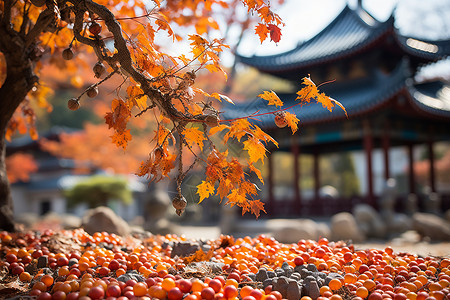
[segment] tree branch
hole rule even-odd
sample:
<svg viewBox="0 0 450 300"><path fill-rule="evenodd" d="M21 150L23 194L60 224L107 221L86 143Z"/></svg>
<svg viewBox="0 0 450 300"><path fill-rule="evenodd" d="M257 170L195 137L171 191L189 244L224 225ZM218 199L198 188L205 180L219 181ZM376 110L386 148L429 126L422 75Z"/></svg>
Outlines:
<svg viewBox="0 0 450 300"><path fill-rule="evenodd" d="M25 38L25 47L29 47L38 37L48 26L53 20L54 18L54 11L49 8L48 8L43 11L40 14L35 24L31 30L28 33Z"/></svg>

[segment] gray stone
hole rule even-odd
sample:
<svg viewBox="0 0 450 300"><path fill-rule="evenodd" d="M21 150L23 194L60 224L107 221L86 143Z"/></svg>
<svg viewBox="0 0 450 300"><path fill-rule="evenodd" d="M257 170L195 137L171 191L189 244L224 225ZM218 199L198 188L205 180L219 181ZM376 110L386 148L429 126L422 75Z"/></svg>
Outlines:
<svg viewBox="0 0 450 300"><path fill-rule="evenodd" d="M267 279L263 281L263 288L265 288L270 285L273 285L273 278L267 278Z"/></svg>
<svg viewBox="0 0 450 300"><path fill-rule="evenodd" d="M286 222L283 226L273 227L273 235L275 239L283 243L295 243L302 239L309 239L316 240L322 237L330 237L330 232L328 226L325 224L320 224L310 219L301 219L297 220L293 220L289 222ZM271 227L269 220L268 227Z"/></svg>
<svg viewBox="0 0 450 300"><path fill-rule="evenodd" d="M290 281L288 284L286 295L286 299L289 300L299 300L302 296L301 285L300 287L296 281Z"/></svg>
<svg viewBox="0 0 450 300"><path fill-rule="evenodd" d="M384 238L386 231L386 227L381 218L377 212L372 206L365 204L359 204L354 207L353 212L356 221L359 227L365 236L369 237L380 238Z"/></svg>
<svg viewBox="0 0 450 300"><path fill-rule="evenodd" d="M101 206L96 208L88 210L82 220L82 228L88 233L92 235L96 232L103 232L114 233L122 236L130 234L130 228L126 222L122 218L115 214L113 210L107 207Z"/></svg>
<svg viewBox="0 0 450 300"><path fill-rule="evenodd" d="M288 278L284 276L280 276L282 277L278 277L276 281L275 279L273 282L273 289L281 293L282 297L285 298L287 297L287 290L289 283Z"/></svg>
<svg viewBox="0 0 450 300"><path fill-rule="evenodd" d="M309 297L310 297L314 300L315 300L320 296L320 292L319 287L316 281L311 281L309 284L308 293Z"/></svg>
<svg viewBox="0 0 450 300"><path fill-rule="evenodd" d="M307 270L311 271L312 272L318 272L318 270L316 266L313 264L311 263L307 265Z"/></svg>
<svg viewBox="0 0 450 300"><path fill-rule="evenodd" d="M399 233L403 233L412 229L412 221L411 217L410 217L405 214L399 214L395 213L389 221L387 221L388 230L391 235L398 235Z"/></svg>
<svg viewBox="0 0 450 300"><path fill-rule="evenodd" d="M256 274L256 281L263 282L268 278L269 278L267 272L268 271L264 268L260 268Z"/></svg>
<svg viewBox="0 0 450 300"><path fill-rule="evenodd" d="M331 218L331 228L332 238L335 240L350 240L354 242L362 242L365 238L364 234L360 230L353 215L347 212L343 212L335 215Z"/></svg>
<svg viewBox="0 0 450 300"><path fill-rule="evenodd" d="M437 216L433 214L425 213L415 213L412 217L412 225L414 230L418 232L422 236L427 237L431 239L431 241L446 241L450 240L450 223L444 219Z"/></svg>

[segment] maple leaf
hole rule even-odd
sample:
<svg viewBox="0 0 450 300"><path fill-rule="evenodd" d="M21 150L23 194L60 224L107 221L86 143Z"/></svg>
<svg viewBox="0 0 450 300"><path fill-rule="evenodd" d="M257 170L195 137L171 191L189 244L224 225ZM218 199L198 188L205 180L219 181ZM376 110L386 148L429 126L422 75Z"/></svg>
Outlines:
<svg viewBox="0 0 450 300"><path fill-rule="evenodd" d="M244 146L244 150L247 150L249 155L249 159L251 163L258 162L256 161L260 160L264 163L265 152L266 154L266 149L262 143L257 139L253 137L252 137L247 140L243 142Z"/></svg>
<svg viewBox="0 0 450 300"><path fill-rule="evenodd" d="M293 135L298 129L298 125L296 124L300 121L299 120L296 116L297 115L287 112L285 114L285 118L288 125L291 129Z"/></svg>
<svg viewBox="0 0 450 300"><path fill-rule="evenodd" d="M194 143L196 144L201 148L199 149L203 149L203 141L206 139L203 132L198 129L194 127L190 128L185 128L183 132L183 135L186 141L191 148Z"/></svg>
<svg viewBox="0 0 450 300"><path fill-rule="evenodd" d="M330 98L323 93L319 93L316 98L318 103L321 103L323 107L327 109L331 112L333 108L334 106L335 108L335 104L332 100L331 102L331 98Z"/></svg>
<svg viewBox="0 0 450 300"><path fill-rule="evenodd" d="M111 137L113 143L117 145L115 146L121 147L125 150L126 150L128 143L132 138L131 134L130 133L130 129L128 129L128 130L120 132L116 131Z"/></svg>
<svg viewBox="0 0 450 300"><path fill-rule="evenodd" d="M269 33L269 29L268 28L265 24L259 23L258 24L255 28L255 33L259 36L261 44L265 39L266 39Z"/></svg>
<svg viewBox="0 0 450 300"><path fill-rule="evenodd" d="M231 128L227 125L225 124L220 124L220 125L213 127L209 129L209 136L211 136L226 129L227 129Z"/></svg>
<svg viewBox="0 0 450 300"><path fill-rule="evenodd" d="M198 203L200 204L204 199L209 197L210 195L214 194L215 189L213 185L208 181L202 181L202 183L196 186L197 188L197 194L199 194L200 198L200 199Z"/></svg>
<svg viewBox="0 0 450 300"><path fill-rule="evenodd" d="M251 123L246 119L239 119L232 122L231 122L230 126L230 130L224 137L223 142L226 143L230 137L235 137L239 142L242 137L248 133L249 133L249 129L251 128Z"/></svg>
<svg viewBox="0 0 450 300"><path fill-rule="evenodd" d="M344 112L347 118L348 118L348 117L345 107L338 101L330 97L328 98L341 108Z"/></svg>
<svg viewBox="0 0 450 300"><path fill-rule="evenodd" d="M217 189L216 195L218 195L219 196L221 200L228 194L231 188L231 181L228 179L224 179L226 180L221 180L219 181L219 185Z"/></svg>
<svg viewBox="0 0 450 300"><path fill-rule="evenodd" d="M262 210L265 214L266 212L264 208L264 203L259 200L253 200L251 201L250 202L250 207L251 213L253 213L256 217L256 219L258 219L260 215L260 213Z"/></svg>
<svg viewBox="0 0 450 300"><path fill-rule="evenodd" d="M284 106L282 105L284 104L281 100L276 94L274 91L264 91L263 93L258 95L258 97L268 101L268 105L274 105L278 107Z"/></svg>
<svg viewBox="0 0 450 300"><path fill-rule="evenodd" d="M264 181L262 175L261 170L257 169L252 163L248 163L250 164L248 165L250 170L251 171L256 174L256 175L262 184L264 184Z"/></svg>
<svg viewBox="0 0 450 300"><path fill-rule="evenodd" d="M247 202L247 200L244 193L244 195L238 190L240 189L233 189L232 191L227 197L228 200L226 204L230 204L231 208L232 207L235 205L237 205L241 207Z"/></svg>
<svg viewBox="0 0 450 300"><path fill-rule="evenodd" d="M303 86L304 84L304 87L296 93L298 95L296 99L296 100L299 99L303 102L309 103L311 99L316 97L318 93L318 90L316 86L313 81L309 78L308 77L304 77L302 83Z"/></svg>
<svg viewBox="0 0 450 300"><path fill-rule="evenodd" d="M280 41L281 37L281 29L277 26L273 24L268 24L267 26L270 32L270 36L271 40L277 43Z"/></svg>
<svg viewBox="0 0 450 300"><path fill-rule="evenodd" d="M112 102L111 106L112 108L112 112L110 112L106 113L105 117L105 121L108 125L109 127L107 128L113 128L118 131L122 131L125 130L128 121L131 116L131 112L126 104L123 100L115 99Z"/></svg>

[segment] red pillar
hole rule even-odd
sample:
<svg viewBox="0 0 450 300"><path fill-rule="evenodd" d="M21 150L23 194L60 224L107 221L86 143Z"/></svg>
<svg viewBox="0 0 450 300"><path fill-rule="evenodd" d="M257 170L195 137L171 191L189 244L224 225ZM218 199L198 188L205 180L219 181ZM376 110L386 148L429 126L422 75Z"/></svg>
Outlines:
<svg viewBox="0 0 450 300"><path fill-rule="evenodd" d="M318 200L319 198L320 181L319 164L319 154L318 149L315 149L313 155L313 166L314 186L314 196L315 200Z"/></svg>
<svg viewBox="0 0 450 300"><path fill-rule="evenodd" d="M292 139L291 144L293 157L294 161L294 190L295 200L294 198L295 203L294 206L297 212L300 213L301 211L301 196L299 182L300 177L299 160L300 148L297 140L293 138Z"/></svg>
<svg viewBox="0 0 450 300"><path fill-rule="evenodd" d="M389 154L390 144L389 129L390 129L388 124L386 123L383 134L382 139L382 144L384 160L384 179L387 181L390 177L390 163Z"/></svg>
<svg viewBox="0 0 450 300"><path fill-rule="evenodd" d="M413 143L408 143L407 147L408 151L409 177L408 176L409 188L409 193L411 194L415 194L415 185L414 166L413 147Z"/></svg>
<svg viewBox="0 0 450 300"><path fill-rule="evenodd" d="M429 163L429 169L430 183L430 187L432 192L436 192L435 173L435 168L434 164L435 160L434 155L434 149L433 145L434 145L433 141L430 139L428 142Z"/></svg>
<svg viewBox="0 0 450 300"><path fill-rule="evenodd" d="M366 163L367 185L367 199L368 203L374 207L376 206L374 194L373 189L373 178L372 159L373 143L373 139L369 121L365 119L363 123L364 133L364 149L366 157Z"/></svg>
<svg viewBox="0 0 450 300"><path fill-rule="evenodd" d="M273 160L272 153L269 153L268 156L268 202L267 206L268 214L272 214L274 213L273 211L275 203L274 194L273 187L274 189L273 172Z"/></svg>

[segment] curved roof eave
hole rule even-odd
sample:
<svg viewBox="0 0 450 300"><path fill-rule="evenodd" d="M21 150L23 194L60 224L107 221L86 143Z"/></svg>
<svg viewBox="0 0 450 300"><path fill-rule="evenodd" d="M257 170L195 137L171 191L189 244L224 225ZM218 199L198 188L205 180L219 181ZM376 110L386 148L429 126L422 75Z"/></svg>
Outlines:
<svg viewBox="0 0 450 300"><path fill-rule="evenodd" d="M379 74L363 84L359 85L352 89L328 94L339 102L346 108L349 118L358 117L386 104L395 95L403 91L405 87L405 82L407 75L407 62L405 61L398 66L394 72L387 76ZM331 112L324 108L320 104L316 103L305 106L294 106L298 103L295 99L297 95L294 93L293 94L279 95L281 99L285 103L284 107L290 107L294 105L293 109L302 124L307 125L341 120L346 118L344 111L337 107ZM276 109L271 109L264 100L258 98L250 102L235 105L233 106L228 104L223 115L228 120L256 113L265 115L259 116L255 124L267 129L274 128L273 116L270 112Z"/></svg>
<svg viewBox="0 0 450 300"><path fill-rule="evenodd" d="M363 49L377 40L385 33L393 29L394 19L392 15L389 19L384 22L380 22L375 19L368 13L361 9L353 10L346 6L334 20L318 34L309 40L299 45L295 48L289 51L280 54L265 56L257 56L247 57L236 55L237 59L244 64L255 67L264 72L278 72L297 68L333 60L344 55L350 55ZM316 55L308 59L301 58L301 56L308 56L310 53ZM343 37L339 38L334 34L338 33Z"/></svg>
<svg viewBox="0 0 450 300"><path fill-rule="evenodd" d="M414 109L420 113L435 117L450 120L450 86L446 85L441 82L432 82L424 85L416 86L418 87L412 86L408 87L408 91L409 95L408 99L412 105Z"/></svg>

